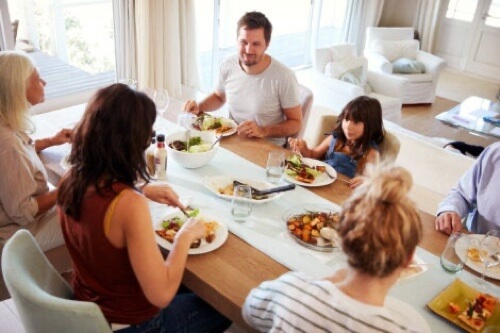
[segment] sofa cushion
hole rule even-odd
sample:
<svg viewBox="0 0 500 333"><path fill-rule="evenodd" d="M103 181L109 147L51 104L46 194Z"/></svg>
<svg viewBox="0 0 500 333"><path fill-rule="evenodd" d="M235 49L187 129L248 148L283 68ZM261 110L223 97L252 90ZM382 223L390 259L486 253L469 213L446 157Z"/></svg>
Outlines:
<svg viewBox="0 0 500 333"><path fill-rule="evenodd" d="M326 66L324 74L328 77L341 80L358 85L362 87L366 84L366 77L367 59L361 56L359 57L354 57L346 58L342 61L329 62ZM341 79L342 75L345 78Z"/></svg>
<svg viewBox="0 0 500 333"><path fill-rule="evenodd" d="M408 58L400 58L398 59L392 63L393 67L393 73L413 74L417 74L424 73L425 71L425 66L422 62Z"/></svg>
<svg viewBox="0 0 500 333"><path fill-rule="evenodd" d="M372 50L377 53L382 54L391 63L400 58L404 58L415 59L419 48L419 44L418 40L396 40L398 41L390 40L374 40L372 43Z"/></svg>

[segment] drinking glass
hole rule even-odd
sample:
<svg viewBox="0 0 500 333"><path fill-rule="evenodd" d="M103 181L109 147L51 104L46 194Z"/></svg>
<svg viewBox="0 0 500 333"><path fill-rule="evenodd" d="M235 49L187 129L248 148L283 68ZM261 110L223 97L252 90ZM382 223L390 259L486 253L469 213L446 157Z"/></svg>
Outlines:
<svg viewBox="0 0 500 333"><path fill-rule="evenodd" d="M247 185L235 185L234 188L233 196L231 204L231 213L235 221L245 221L251 213L252 209L252 203L246 200L241 199L248 199L248 200L252 199L252 194L251 187Z"/></svg>
<svg viewBox="0 0 500 333"><path fill-rule="evenodd" d="M182 127L186 129L185 137L186 143L186 150L189 150L189 146L190 132L192 125L195 120L196 117L192 114L190 113L184 112L178 115L177 124Z"/></svg>
<svg viewBox="0 0 500 333"><path fill-rule="evenodd" d="M170 101L168 91L164 89L163 89L146 88L141 91L146 94L155 104L158 115L162 118L163 118ZM165 120L161 119L159 119L161 126L159 127L163 127L164 121Z"/></svg>
<svg viewBox="0 0 500 333"><path fill-rule="evenodd" d="M462 270L465 263L457 253L456 248L457 243L466 241L466 250L469 246L469 238L464 234L459 232L455 232L450 235L445 248L440 257L440 261L441 265L445 271L452 273L456 273Z"/></svg>
<svg viewBox="0 0 500 333"><path fill-rule="evenodd" d="M285 155L284 151L278 150L274 150L269 153L267 162L266 167L266 177L269 182L276 183L280 182L282 178L284 172L285 166Z"/></svg>
<svg viewBox="0 0 500 333"><path fill-rule="evenodd" d="M129 78L127 79L121 79L117 82L119 83L127 85L132 89L135 90L137 89L138 81L134 79Z"/></svg>
<svg viewBox="0 0 500 333"><path fill-rule="evenodd" d="M485 279L485 275L488 268L496 266L500 263L500 230L489 230L486 234L482 240L479 254L484 266L481 276L481 280L478 281L478 285L485 291L489 290L489 286Z"/></svg>

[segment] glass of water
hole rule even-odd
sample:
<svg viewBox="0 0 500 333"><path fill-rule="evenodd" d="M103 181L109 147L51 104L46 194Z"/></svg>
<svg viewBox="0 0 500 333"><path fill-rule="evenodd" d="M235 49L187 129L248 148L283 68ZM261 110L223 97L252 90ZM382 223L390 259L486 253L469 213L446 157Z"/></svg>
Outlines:
<svg viewBox="0 0 500 333"><path fill-rule="evenodd" d="M461 242L466 242L465 248L468 249L469 245L469 239L465 233L455 232L450 235L445 248L440 257L440 263L444 270L450 273L456 273L462 270L465 264L461 257L457 253L456 249L456 245Z"/></svg>
<svg viewBox="0 0 500 333"><path fill-rule="evenodd" d="M285 167L285 152L281 150L274 150L269 153L267 162L266 167L266 177L269 182L276 183L280 182L283 176L284 171Z"/></svg>
<svg viewBox="0 0 500 333"><path fill-rule="evenodd" d="M250 216L252 209L252 203L248 200L252 200L252 191L250 186L246 185L236 185L234 187L233 198L231 204L231 213L235 221L244 221Z"/></svg>

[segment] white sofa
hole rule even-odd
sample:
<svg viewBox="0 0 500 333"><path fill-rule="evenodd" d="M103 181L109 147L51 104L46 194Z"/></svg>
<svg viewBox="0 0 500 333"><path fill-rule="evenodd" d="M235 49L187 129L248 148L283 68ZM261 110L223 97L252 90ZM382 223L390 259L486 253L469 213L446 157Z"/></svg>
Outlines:
<svg viewBox="0 0 500 333"><path fill-rule="evenodd" d="M369 70L385 73L403 79L407 81L407 87L400 96L404 104L434 103L435 98L435 94L437 82L440 73L446 66L445 60L430 53L419 50L419 42L414 39L414 29L411 27L393 28L373 27L368 27L366 33L364 55L368 58ZM411 74L401 74L393 73L393 62L398 59L403 57L419 61L425 66L425 73Z"/></svg>
<svg viewBox="0 0 500 333"><path fill-rule="evenodd" d="M409 170L412 175L414 184L410 195L420 209L430 214L435 214L439 203L457 183L459 179L473 164L475 160L468 156L444 149L432 139L406 129L392 122L384 120L385 129L397 137L400 142L400 151L394 163ZM339 115L337 111L330 108L314 105L311 112L315 116L311 116L304 134L304 138L309 146L313 147L323 139L324 130L323 125L324 117L330 115Z"/></svg>
<svg viewBox="0 0 500 333"><path fill-rule="evenodd" d="M332 108L340 112L345 105L354 98L365 95L378 99L382 107L383 118L387 119L399 124L401 120L401 114L402 100L398 97L403 95L404 90L406 90L407 80L389 74L368 71L368 63L365 57L357 57L355 44L342 44L329 47L316 49L315 51L312 68L298 71L296 73L297 78L300 83L310 88L314 94L314 104ZM360 67L362 68L359 85L343 81L335 77L329 69L336 68L333 72L339 73Z"/></svg>

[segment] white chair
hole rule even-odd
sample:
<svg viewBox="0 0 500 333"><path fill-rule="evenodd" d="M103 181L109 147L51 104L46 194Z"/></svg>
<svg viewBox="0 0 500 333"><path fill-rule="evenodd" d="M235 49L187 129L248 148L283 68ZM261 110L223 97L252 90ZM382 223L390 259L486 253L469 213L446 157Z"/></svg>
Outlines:
<svg viewBox="0 0 500 333"><path fill-rule="evenodd" d="M111 332L110 327L96 303L71 300L73 294L71 288L58 273L50 263L29 231L19 230L6 242L2 255L2 269L5 282L14 302L26 332Z"/></svg>
<svg viewBox="0 0 500 333"><path fill-rule="evenodd" d="M369 70L393 75L404 79L408 81L408 85L401 96L403 104L412 104L433 103L435 99L435 93L437 81L440 73L446 66L445 60L429 53L419 50L419 41L414 39L414 29L410 27L406 28L392 28L368 27L366 33L364 55L367 57ZM399 71L415 73L395 73L395 63L399 63ZM422 63L424 70L422 74L418 70Z"/></svg>
<svg viewBox="0 0 500 333"><path fill-rule="evenodd" d="M301 105L302 113L302 126L299 132L299 133L292 137L300 138L303 138L304 132L310 115L310 111L312 107L313 101L313 92L308 87L299 84L299 97Z"/></svg>
<svg viewBox="0 0 500 333"><path fill-rule="evenodd" d="M401 144L398 138L394 134L386 130L384 140L380 143L379 147L380 151L380 160L386 162L394 162L399 154ZM317 134L316 138L313 141L315 146L321 142L325 138L324 133L328 133L332 131L335 126L337 119L337 115L322 115L319 121L319 127L316 132Z"/></svg>
<svg viewBox="0 0 500 333"><path fill-rule="evenodd" d="M378 99L382 107L383 118L390 120L396 123L400 123L402 102L401 97L406 87L406 80L390 75L378 72L373 72L368 70L368 62L366 58L362 56L357 56L356 51L356 46L353 44L341 44L325 48L316 49L313 64L314 69L325 76L331 81L335 81L337 87L345 87L345 91L356 91L357 95L352 97L349 101L358 96L365 95ZM349 75L356 72L356 75Z"/></svg>

